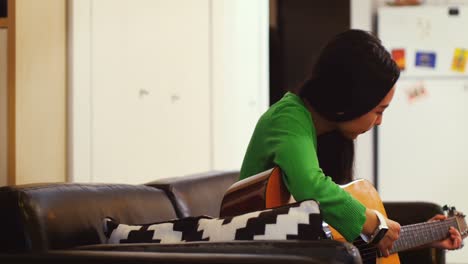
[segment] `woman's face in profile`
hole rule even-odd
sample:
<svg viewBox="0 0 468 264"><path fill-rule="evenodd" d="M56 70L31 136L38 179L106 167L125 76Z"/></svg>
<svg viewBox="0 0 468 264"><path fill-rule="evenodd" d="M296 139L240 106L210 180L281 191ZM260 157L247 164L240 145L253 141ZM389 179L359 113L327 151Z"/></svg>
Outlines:
<svg viewBox="0 0 468 264"><path fill-rule="evenodd" d="M369 112L355 119L349 121L343 122L337 124L339 131L347 138L352 139L356 139L359 135L364 133L368 131L374 127L380 125L383 119L383 114L385 110L390 104L392 100L395 91L395 87L393 87L376 107Z"/></svg>

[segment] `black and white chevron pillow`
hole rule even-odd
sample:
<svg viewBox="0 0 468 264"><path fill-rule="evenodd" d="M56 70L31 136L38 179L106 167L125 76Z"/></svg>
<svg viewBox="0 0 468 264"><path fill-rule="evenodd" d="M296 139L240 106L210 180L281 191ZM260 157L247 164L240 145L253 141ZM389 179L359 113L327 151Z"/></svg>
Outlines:
<svg viewBox="0 0 468 264"><path fill-rule="evenodd" d="M198 241L215 241L219 242L223 241L244 240L314 240L326 238L322 228L322 219L318 204L312 200L303 201L275 208L258 211L232 217L220 218L211 218L206 216L190 217L163 222L149 224L135 225L120 224L111 218L104 218L104 232L107 238L107 243L111 244L128 243L174 243Z"/></svg>

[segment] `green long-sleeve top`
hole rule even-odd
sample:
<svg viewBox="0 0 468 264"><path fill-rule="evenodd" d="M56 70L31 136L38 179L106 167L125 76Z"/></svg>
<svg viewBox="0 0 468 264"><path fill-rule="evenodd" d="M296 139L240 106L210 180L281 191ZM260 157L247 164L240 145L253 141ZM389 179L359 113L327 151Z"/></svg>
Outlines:
<svg viewBox="0 0 468 264"><path fill-rule="evenodd" d="M317 137L311 114L297 95L287 92L283 98L268 109L258 121L245 155L240 174L240 180L277 166L281 168L286 186L296 201L308 199L313 199L319 202L324 221L336 229L349 241L353 241L361 232L365 219L365 207L340 187L332 181L330 177L325 175L319 165L317 154Z"/></svg>

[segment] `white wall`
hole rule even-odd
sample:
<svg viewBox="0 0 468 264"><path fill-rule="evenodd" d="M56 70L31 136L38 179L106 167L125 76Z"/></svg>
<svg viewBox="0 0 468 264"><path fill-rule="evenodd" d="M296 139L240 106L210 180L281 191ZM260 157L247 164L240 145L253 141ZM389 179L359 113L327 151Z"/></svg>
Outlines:
<svg viewBox="0 0 468 264"><path fill-rule="evenodd" d="M2 28L0 31L0 186L7 185L7 29Z"/></svg>

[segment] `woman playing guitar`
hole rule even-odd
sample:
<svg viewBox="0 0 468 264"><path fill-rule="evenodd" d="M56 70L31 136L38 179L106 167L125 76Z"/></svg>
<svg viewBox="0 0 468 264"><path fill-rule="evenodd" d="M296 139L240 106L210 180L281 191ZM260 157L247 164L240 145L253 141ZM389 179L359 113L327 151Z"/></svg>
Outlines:
<svg viewBox="0 0 468 264"><path fill-rule="evenodd" d="M259 120L253 134L243 161L240 180L277 166L283 171L283 180L288 190L296 200L314 199L319 202L325 222L337 229L347 241L352 241L361 235L365 241L376 245L383 256L388 256L400 233L400 225L396 222L386 218L379 212L368 208L337 185L334 181L342 184L351 180L354 149L353 141L359 135L381 124L384 110L390 105L395 90L394 86L399 77L399 69L378 38L364 31L356 30L349 30L334 37L323 49L310 76L298 89L286 93L282 99L270 107ZM432 243L431 246L447 249L456 249L461 247L461 235L455 228L449 228L450 236L446 239ZM319 140L330 135L333 139L328 142ZM441 214L433 219L444 219Z"/></svg>

